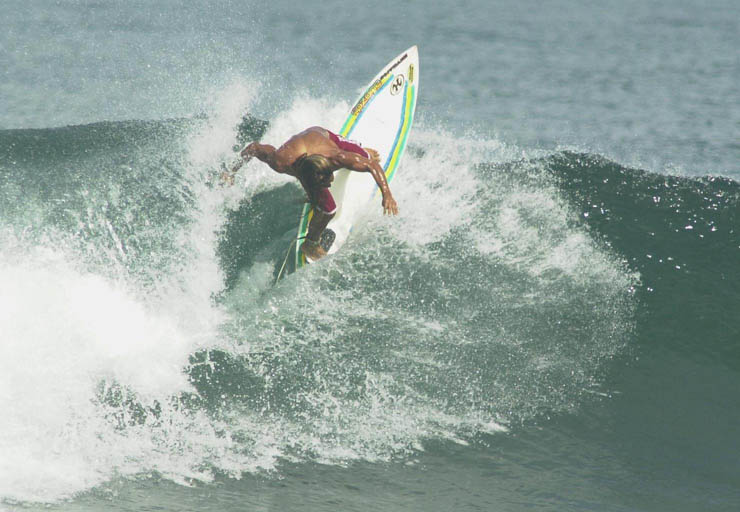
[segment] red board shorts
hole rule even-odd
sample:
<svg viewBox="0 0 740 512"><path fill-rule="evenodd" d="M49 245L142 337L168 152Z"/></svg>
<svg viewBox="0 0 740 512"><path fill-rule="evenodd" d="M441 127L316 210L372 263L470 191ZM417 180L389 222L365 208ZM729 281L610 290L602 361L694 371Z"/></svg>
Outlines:
<svg viewBox="0 0 740 512"><path fill-rule="evenodd" d="M312 205L318 210L326 214L330 215L335 213L337 208L335 201L329 189L330 188L316 188L309 194Z"/></svg>
<svg viewBox="0 0 740 512"><path fill-rule="evenodd" d="M342 150L354 153L369 159L370 155L363 149L360 143L350 140L346 139L343 137L332 132L327 130L330 139Z"/></svg>

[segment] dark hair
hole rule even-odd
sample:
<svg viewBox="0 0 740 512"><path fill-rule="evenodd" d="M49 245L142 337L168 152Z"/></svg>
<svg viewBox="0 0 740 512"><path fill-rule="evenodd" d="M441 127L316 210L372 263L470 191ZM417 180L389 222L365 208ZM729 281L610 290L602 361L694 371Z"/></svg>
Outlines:
<svg viewBox="0 0 740 512"><path fill-rule="evenodd" d="M299 163L299 171L302 177L311 187L317 183L317 174L327 174L333 172L331 162L324 156L318 154L315 154L304 157Z"/></svg>

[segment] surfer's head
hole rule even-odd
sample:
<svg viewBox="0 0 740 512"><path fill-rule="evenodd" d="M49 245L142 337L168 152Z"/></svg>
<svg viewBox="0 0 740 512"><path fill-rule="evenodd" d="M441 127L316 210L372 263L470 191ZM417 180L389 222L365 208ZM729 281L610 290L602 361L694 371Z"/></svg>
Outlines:
<svg viewBox="0 0 740 512"><path fill-rule="evenodd" d="M330 161L324 156L318 154L314 154L303 157L299 163L299 172L308 185L312 187L328 188L331 184L333 180L333 169Z"/></svg>

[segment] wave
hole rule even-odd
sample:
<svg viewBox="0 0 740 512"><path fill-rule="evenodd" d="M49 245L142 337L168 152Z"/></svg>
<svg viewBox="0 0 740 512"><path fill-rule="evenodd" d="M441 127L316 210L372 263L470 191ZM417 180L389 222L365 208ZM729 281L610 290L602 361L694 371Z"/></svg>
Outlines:
<svg viewBox="0 0 740 512"><path fill-rule="evenodd" d="M644 306L640 323L644 338L659 346L711 358L716 362L740 369L740 325L734 313L740 305L740 282L736 271L740 247L740 184L729 178L711 176L692 178L663 175L626 168L598 156L572 153L561 153L549 157L543 164L558 180L560 190L577 211L582 220L608 249L620 254L627 265L641 275L640 299Z"/></svg>
<svg viewBox="0 0 740 512"><path fill-rule="evenodd" d="M721 178L688 179L645 173L592 155L563 152L521 158L521 151L494 141L459 137L418 126L393 189L402 211L399 218L387 219L370 208L341 252L271 286L301 209L301 189L252 161L240 175L238 186L224 191L212 181L237 144L262 137L271 142L302 127L310 109L303 100L268 123L250 117L202 118L156 122L105 123L80 127L0 132L0 269L5 283L0 298L4 305L1 366L0 429L7 433L0 470L0 496L5 500L54 501L112 478L154 471L177 482L276 469L281 461L405 460L433 439L464 443L557 413L571 411L607 392L603 379L634 343L637 330L649 325L658 345L676 343L664 325L675 311L700 316L695 329L716 333L719 318L731 328L703 349L712 355L736 355L737 326L722 315L739 304L731 257L737 253L738 184ZM677 345L694 347L691 328Z"/></svg>

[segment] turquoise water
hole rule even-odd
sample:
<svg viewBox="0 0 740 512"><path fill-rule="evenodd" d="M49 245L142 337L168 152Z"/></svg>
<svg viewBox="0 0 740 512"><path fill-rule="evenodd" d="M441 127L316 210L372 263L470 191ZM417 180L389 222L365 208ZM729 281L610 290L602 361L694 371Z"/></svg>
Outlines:
<svg viewBox="0 0 740 512"><path fill-rule="evenodd" d="M740 504L740 451L735 427L740 420L736 391L740 385L739 262L738 9L733 3L548 3L464 2L454 7L428 2L381 3L372 10L330 2L309 8L280 3L179 3L22 2L5 11L0 154L0 510L736 510ZM303 207L299 187L255 161L245 166L233 188L220 189L214 179L239 145L256 138L274 144L310 124L337 126L361 88L390 57L418 43L421 65L418 117L393 187L402 214L391 220L369 209L340 253L271 286Z"/></svg>

